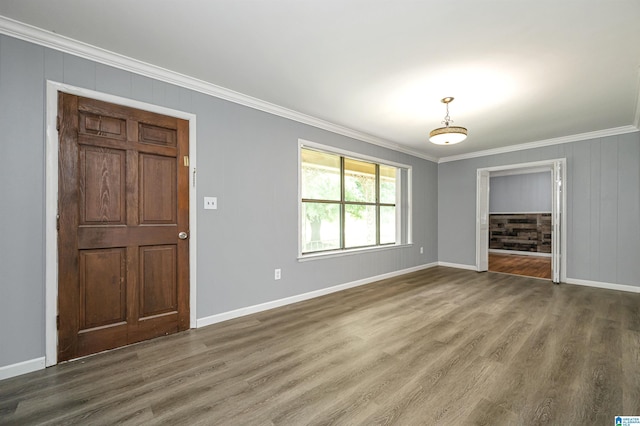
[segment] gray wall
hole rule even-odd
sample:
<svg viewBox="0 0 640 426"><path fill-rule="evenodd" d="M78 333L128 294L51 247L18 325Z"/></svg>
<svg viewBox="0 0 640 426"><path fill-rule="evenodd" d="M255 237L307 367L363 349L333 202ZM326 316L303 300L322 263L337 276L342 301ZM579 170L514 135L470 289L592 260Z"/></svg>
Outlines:
<svg viewBox="0 0 640 426"><path fill-rule="evenodd" d="M44 293L45 81L52 80L189 112L198 116L198 200L205 196L218 196L219 211L204 211L198 201L197 221L198 255L198 296L197 314L199 318L428 263L439 261L470 265L475 263L475 181L477 168L565 157L568 162L568 277L640 286L640 132L624 135L440 164L439 165L185 89L0 35L0 236L0 367L44 356ZM413 246L404 248L304 262L297 262L297 142L301 138L413 166ZM282 268L282 281L273 281L273 268Z"/></svg>
<svg viewBox="0 0 640 426"><path fill-rule="evenodd" d="M198 200L205 196L218 196L219 210L204 210L198 201L197 223L197 314L200 318L437 261L437 164L265 113L182 88L116 69L5 36L0 36L0 193L0 228L0 367L44 356L45 234L44 220L45 180L45 88L47 79L197 114ZM297 138L304 139L413 166L413 246L305 262L297 262ZM282 280L273 281L274 268L282 268ZM425 254L418 254L422 245Z"/></svg>
<svg viewBox="0 0 640 426"><path fill-rule="evenodd" d="M438 216L439 236L438 255L440 261L475 266L476 169L481 168L530 162L560 158L567 158L567 277L577 279L635 286L640 286L640 177L640 132L627 134L470 159L438 164Z"/></svg>
<svg viewBox="0 0 640 426"><path fill-rule="evenodd" d="M528 213L551 212L552 207L551 184L551 171L547 172L533 173L490 177L490 213Z"/></svg>

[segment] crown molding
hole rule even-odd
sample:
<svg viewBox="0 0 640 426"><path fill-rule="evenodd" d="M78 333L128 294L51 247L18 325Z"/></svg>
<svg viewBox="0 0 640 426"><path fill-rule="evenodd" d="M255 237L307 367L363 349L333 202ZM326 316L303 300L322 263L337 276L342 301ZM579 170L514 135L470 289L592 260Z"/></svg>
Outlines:
<svg viewBox="0 0 640 426"><path fill-rule="evenodd" d="M638 75L638 92L633 125L626 126L510 146L439 158L403 146L397 143L302 113L198 79L119 54L30 25L0 15L0 33L19 39L116 68L185 88L284 118L364 142L433 162L442 163L505 153L608 136L634 132L640 130L640 68Z"/></svg>
<svg viewBox="0 0 640 426"><path fill-rule="evenodd" d="M500 154L548 146L581 141L636 132L639 130L637 126L630 125L578 134L538 141L498 148L451 156L443 157L438 160L438 164L449 162L480 157Z"/></svg>
<svg viewBox="0 0 640 426"><path fill-rule="evenodd" d="M201 80L119 54L27 24L0 15L0 33L19 39L116 68L185 88L221 99L325 130L354 139L434 162L438 159L421 152L404 147L397 143L302 113Z"/></svg>

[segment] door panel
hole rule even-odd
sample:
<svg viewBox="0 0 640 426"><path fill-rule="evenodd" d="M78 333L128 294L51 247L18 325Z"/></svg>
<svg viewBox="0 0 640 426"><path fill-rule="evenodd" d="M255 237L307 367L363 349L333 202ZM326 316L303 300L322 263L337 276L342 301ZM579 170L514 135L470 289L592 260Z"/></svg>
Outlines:
<svg viewBox="0 0 640 426"><path fill-rule="evenodd" d="M59 220L58 249L59 253L58 302L59 315L58 360L62 361L189 328L189 266L188 241L179 239L178 232L188 232L188 168L183 158L188 154L188 123L183 120L76 96L59 94L60 145L59 160Z"/></svg>
<svg viewBox="0 0 640 426"><path fill-rule="evenodd" d="M141 263L140 268L141 273L140 286L140 317L147 317L164 313L176 311L177 307L177 280L175 268L177 262L176 249L175 245L164 246L142 247L140 250L140 259Z"/></svg>
<svg viewBox="0 0 640 426"><path fill-rule="evenodd" d="M477 228L477 248L476 263L478 272L488 271L488 258L489 236L489 181L490 173L486 170L477 170Z"/></svg>
<svg viewBox="0 0 640 426"><path fill-rule="evenodd" d="M139 174L140 178L140 224L165 223L175 223L177 212L176 175L176 158L166 157L150 154L140 154Z"/></svg>
<svg viewBox="0 0 640 426"><path fill-rule="evenodd" d="M120 140L126 140L126 120L122 118L111 117L104 115L94 114L84 111L79 113L79 134L84 135L84 134L104 138L110 138Z"/></svg>
<svg viewBox="0 0 640 426"><path fill-rule="evenodd" d="M176 133L173 129L169 129L157 126L153 126L145 123L139 123L139 141L142 143L154 144L175 147L177 143Z"/></svg>
<svg viewBox="0 0 640 426"><path fill-rule="evenodd" d="M562 199L563 186L562 177L563 174L561 161L554 161L553 167L552 216L552 281L555 283L560 283L561 279L561 256L563 256L561 248L561 222L563 213L562 208L563 204Z"/></svg>
<svg viewBox="0 0 640 426"><path fill-rule="evenodd" d="M88 224L106 223L117 224L124 224L126 219L125 180L125 173L126 151L83 146L81 144L80 149L79 169L80 187L80 204L83 208L80 212L80 224Z"/></svg>
<svg viewBox="0 0 640 426"><path fill-rule="evenodd" d="M126 299L125 250L121 248L119 249L85 250L80 251L80 279L79 284L80 300L80 330L107 326L111 324L120 323L126 320Z"/></svg>

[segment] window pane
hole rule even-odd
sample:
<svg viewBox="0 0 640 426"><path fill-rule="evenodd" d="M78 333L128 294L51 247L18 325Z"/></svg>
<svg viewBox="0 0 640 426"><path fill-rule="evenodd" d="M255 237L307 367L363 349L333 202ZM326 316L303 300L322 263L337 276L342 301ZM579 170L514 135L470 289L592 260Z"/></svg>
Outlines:
<svg viewBox="0 0 640 426"><path fill-rule="evenodd" d="M388 244L396 242L396 211L395 207L391 206L380 206L380 244Z"/></svg>
<svg viewBox="0 0 640 426"><path fill-rule="evenodd" d="M388 166L380 165L380 202L388 204L396 204L396 168Z"/></svg>
<svg viewBox="0 0 640 426"><path fill-rule="evenodd" d="M371 246L376 244L376 210L375 206L370 206L347 204L345 207L345 247Z"/></svg>
<svg viewBox="0 0 640 426"><path fill-rule="evenodd" d="M340 201L340 156L306 149L301 149L301 186L302 198L308 199L331 200Z"/></svg>
<svg viewBox="0 0 640 426"><path fill-rule="evenodd" d="M345 158L345 201L366 202L375 202L376 198L376 193L375 164L372 163Z"/></svg>
<svg viewBox="0 0 640 426"><path fill-rule="evenodd" d="M308 252L337 249L340 249L340 211L339 204L327 203L320 203L302 202L302 241L303 243L302 252Z"/></svg>

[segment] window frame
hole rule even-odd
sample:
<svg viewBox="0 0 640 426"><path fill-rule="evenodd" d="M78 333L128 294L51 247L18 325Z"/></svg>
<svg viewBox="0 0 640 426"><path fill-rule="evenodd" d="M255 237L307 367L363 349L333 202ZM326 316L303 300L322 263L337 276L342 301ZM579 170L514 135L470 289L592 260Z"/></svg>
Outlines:
<svg viewBox="0 0 640 426"><path fill-rule="evenodd" d="M412 203L412 190L411 186L412 166L395 162L312 142L307 140L299 139L298 148L298 200L298 260L339 256L379 250L386 250L411 245ZM302 199L302 152L304 148L334 155L340 156L340 200ZM340 248L308 252L303 252L303 206L305 202L328 202L340 206ZM345 158L376 164L376 202L345 201L344 190ZM345 213L347 205L376 206L376 244L356 247L345 247ZM396 243L389 243L377 244L380 240L380 207L394 206L396 218ZM396 169L396 191L395 204L380 202L380 166L388 166ZM406 176L406 183L402 177Z"/></svg>

